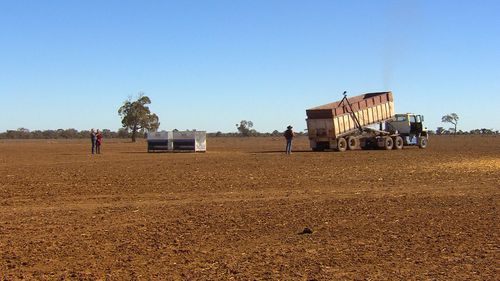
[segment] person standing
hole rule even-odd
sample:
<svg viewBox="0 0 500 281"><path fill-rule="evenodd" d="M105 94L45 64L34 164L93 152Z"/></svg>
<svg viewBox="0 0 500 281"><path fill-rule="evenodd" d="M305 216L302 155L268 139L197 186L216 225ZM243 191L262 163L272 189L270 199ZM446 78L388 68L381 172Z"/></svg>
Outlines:
<svg viewBox="0 0 500 281"><path fill-rule="evenodd" d="M98 128L96 135L96 154L100 154L101 150L102 138L103 138L102 134Z"/></svg>
<svg viewBox="0 0 500 281"><path fill-rule="evenodd" d="M91 140L92 152L93 155L95 152L96 146L96 142L97 138L96 137L96 132L95 134L94 129L91 129L90 136Z"/></svg>
<svg viewBox="0 0 500 281"><path fill-rule="evenodd" d="M292 129L293 127L290 125L289 125L284 133L284 136L286 140L286 154L291 154L292 150L292 141L295 136L295 134Z"/></svg>

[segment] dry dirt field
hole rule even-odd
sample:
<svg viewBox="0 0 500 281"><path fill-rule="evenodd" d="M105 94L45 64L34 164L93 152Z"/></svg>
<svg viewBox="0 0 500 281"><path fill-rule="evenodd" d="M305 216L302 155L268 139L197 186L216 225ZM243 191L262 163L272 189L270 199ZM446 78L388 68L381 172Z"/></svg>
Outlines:
<svg viewBox="0 0 500 281"><path fill-rule="evenodd" d="M499 200L500 196L500 137L432 137L428 149L409 148L399 151L310 152L305 138L297 139L292 156L282 153L284 142L281 138L208 138L208 153L165 153L147 154L145 142L105 141L102 155L89 155L89 140L0 141L0 277L4 280L364 280L500 280ZM306 227L312 230L313 234L300 234Z"/></svg>

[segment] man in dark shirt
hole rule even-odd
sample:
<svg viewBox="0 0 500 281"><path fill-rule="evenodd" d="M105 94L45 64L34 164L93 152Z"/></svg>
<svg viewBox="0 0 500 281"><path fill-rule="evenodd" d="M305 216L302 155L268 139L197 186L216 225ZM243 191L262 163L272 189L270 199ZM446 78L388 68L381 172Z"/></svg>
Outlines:
<svg viewBox="0 0 500 281"><path fill-rule="evenodd" d="M94 129L91 129L91 134L90 134L92 149L92 153L93 155L96 149L96 132L95 134Z"/></svg>
<svg viewBox="0 0 500 281"><path fill-rule="evenodd" d="M292 150L292 141L295 136L295 134L292 129L293 128L292 126L288 126L286 131L284 132L284 136L286 140L286 154L291 154Z"/></svg>

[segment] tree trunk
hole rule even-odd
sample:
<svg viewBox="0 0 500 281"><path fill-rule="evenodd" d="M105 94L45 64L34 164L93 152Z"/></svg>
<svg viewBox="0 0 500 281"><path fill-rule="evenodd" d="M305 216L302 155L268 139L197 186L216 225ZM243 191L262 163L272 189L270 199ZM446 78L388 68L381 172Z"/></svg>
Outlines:
<svg viewBox="0 0 500 281"><path fill-rule="evenodd" d="M132 134L131 139L132 137L132 142L136 142L136 136L137 130L137 126L134 126L132 130Z"/></svg>

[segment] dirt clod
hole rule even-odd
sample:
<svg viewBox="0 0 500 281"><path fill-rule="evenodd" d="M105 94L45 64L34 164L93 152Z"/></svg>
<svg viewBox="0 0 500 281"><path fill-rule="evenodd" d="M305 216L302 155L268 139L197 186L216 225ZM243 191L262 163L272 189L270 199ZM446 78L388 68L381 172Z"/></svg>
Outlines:
<svg viewBox="0 0 500 281"><path fill-rule="evenodd" d="M302 232L298 233L301 234L312 234L313 232L313 230L307 227L305 228L304 228Z"/></svg>

